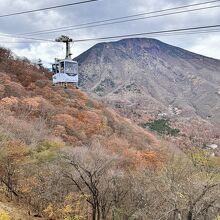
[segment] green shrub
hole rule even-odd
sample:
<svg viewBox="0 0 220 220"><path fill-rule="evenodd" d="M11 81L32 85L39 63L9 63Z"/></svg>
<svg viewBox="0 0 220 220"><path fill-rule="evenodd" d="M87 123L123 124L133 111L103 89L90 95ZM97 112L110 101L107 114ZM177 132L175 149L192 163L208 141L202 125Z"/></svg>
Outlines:
<svg viewBox="0 0 220 220"><path fill-rule="evenodd" d="M180 131L179 129L173 128L170 127L170 124L168 119L157 119L151 122L141 124L142 127L147 128L147 127L152 130L155 131L161 135L164 135L177 136Z"/></svg>
<svg viewBox="0 0 220 220"><path fill-rule="evenodd" d="M31 153L32 157L38 161L50 161L56 159L58 155L59 150L63 147L63 144L58 142L46 140L41 142L40 142Z"/></svg>

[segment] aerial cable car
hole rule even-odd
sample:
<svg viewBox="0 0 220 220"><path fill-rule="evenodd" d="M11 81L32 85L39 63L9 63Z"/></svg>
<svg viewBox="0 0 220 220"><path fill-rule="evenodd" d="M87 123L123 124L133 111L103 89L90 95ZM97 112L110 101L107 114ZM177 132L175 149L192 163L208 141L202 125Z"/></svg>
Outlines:
<svg viewBox="0 0 220 220"><path fill-rule="evenodd" d="M52 76L53 83L54 85L59 84L67 86L67 84L74 84L78 89L78 64L77 62L72 60L71 57L70 46L70 42L72 42L72 39L66 36L62 36L59 38L55 40L58 42L62 42L66 43L66 58L64 59L55 59L55 63L53 65L52 63L53 78Z"/></svg>

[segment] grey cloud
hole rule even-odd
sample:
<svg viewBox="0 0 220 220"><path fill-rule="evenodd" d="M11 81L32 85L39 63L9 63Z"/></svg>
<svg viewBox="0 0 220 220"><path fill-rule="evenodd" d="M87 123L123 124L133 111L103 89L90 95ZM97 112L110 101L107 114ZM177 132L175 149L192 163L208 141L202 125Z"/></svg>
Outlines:
<svg viewBox="0 0 220 220"><path fill-rule="evenodd" d="M100 0L100 1L84 5L80 5L72 7L68 7L51 11L46 11L13 17L0 19L0 33L21 33L72 25L99 20L123 16L171 7L181 5L190 4L202 1L176 0ZM70 31L39 36L40 37L54 39L61 34L67 34L71 36L75 39L92 37L107 36L149 31L173 28L177 28L194 26L215 24L220 23L220 19L219 8L217 9L208 10L160 18L149 19L115 25L111 25L104 27L85 29L74 31ZM73 1L60 1L56 0L52 2L48 0L40 0L36 1L32 0L16 0L12 1L0 0L3 9L0 13L6 13L43 7L51 5L62 4L71 2ZM168 43L188 49L194 48L198 48L198 39L208 37L207 35L192 35L188 36L158 37L162 40ZM37 44L35 44L28 50L24 48L28 45L21 45L23 46L10 45L11 48L16 50L16 52L23 51L34 58L34 49L37 50ZM76 44L74 50L78 54L94 44L92 43L85 43L81 44ZM50 45L51 49L46 50L43 52L47 53L53 49L54 45ZM52 54L42 55L49 58ZM207 56L209 52L207 48ZM206 53L204 49L202 53ZM220 57L220 52L219 55L214 55ZM20 49L24 46L23 50Z"/></svg>

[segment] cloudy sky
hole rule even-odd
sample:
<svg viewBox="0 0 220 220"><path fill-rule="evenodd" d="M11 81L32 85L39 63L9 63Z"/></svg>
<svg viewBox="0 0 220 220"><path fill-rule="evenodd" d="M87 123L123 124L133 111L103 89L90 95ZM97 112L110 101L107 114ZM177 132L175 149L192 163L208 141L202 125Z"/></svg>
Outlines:
<svg viewBox="0 0 220 220"><path fill-rule="evenodd" d="M100 1L90 3L50 10L8 17L0 17L0 45L9 48L15 53L20 56L24 56L32 60L40 58L47 64L53 61L55 57L60 58L64 57L65 53L65 46L61 43L57 43L35 42L22 39L9 38L1 34L11 34L11 36L37 31L62 27L113 18L141 13L174 7L190 4L204 2L208 0L114 0L98 0ZM220 24L220 7L217 8L161 17L105 26L66 31L39 35L34 35L35 38L53 39L58 38L61 34L70 36L74 39L80 39L107 36L121 35L142 32L146 32L178 28L199 26ZM191 35L157 36L156 38L167 43L198 53L208 56L220 59L220 32L214 32L203 34L199 33ZM0 16L5 14L41 8L51 6L76 2L80 0L25 0L0 0L1 9ZM75 43L72 47L72 52L75 57L99 41L91 42ZM220 1L209 5L220 5Z"/></svg>

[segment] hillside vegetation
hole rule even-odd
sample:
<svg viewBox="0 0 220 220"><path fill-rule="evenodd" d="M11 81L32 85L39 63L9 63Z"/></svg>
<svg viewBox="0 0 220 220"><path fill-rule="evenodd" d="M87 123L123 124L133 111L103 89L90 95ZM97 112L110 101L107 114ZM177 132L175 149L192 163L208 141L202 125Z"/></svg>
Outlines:
<svg viewBox="0 0 220 220"><path fill-rule="evenodd" d="M15 58L10 51L0 48L0 178L0 219L34 219L39 217L49 220L82 220L86 219L99 220L142 220L163 219L212 220L218 218L219 210L220 178L219 174L220 164L219 158L210 156L210 152L194 148L190 151L185 153L180 152L163 140L138 126L123 118L100 102L92 99L79 90L70 85L66 90L60 86L52 86L50 79L51 75L46 69L38 68L25 59ZM8 209L3 207L8 206L6 201L10 201L10 206L19 205L22 212L13 213L9 210L19 210L15 208Z"/></svg>

